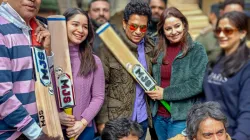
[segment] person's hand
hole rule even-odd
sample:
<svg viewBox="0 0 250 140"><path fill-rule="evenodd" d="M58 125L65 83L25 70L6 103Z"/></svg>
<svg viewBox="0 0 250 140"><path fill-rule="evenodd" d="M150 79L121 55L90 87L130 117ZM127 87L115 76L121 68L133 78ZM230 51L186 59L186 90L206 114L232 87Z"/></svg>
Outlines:
<svg viewBox="0 0 250 140"><path fill-rule="evenodd" d="M42 45L46 51L46 54L49 56L51 56L51 36L49 31L40 23L36 20L35 21L37 22L38 26L35 31L35 34L37 39L36 41Z"/></svg>
<svg viewBox="0 0 250 140"><path fill-rule="evenodd" d="M75 117L73 115L69 115L64 112L60 112L59 115L60 123L65 126L69 127L73 127L75 124Z"/></svg>
<svg viewBox="0 0 250 140"><path fill-rule="evenodd" d="M84 119L81 121L76 121L74 126L66 129L68 139L69 138L75 137L73 138L77 139L79 135L83 132L87 125L87 121Z"/></svg>
<svg viewBox="0 0 250 140"><path fill-rule="evenodd" d="M158 86L156 86L156 90L150 91L145 91L151 99L156 100L162 100L163 98L163 91L164 89Z"/></svg>
<svg viewBox="0 0 250 140"><path fill-rule="evenodd" d="M105 126L104 122L103 124L98 124L97 126L98 132L100 135L103 130Z"/></svg>
<svg viewBox="0 0 250 140"><path fill-rule="evenodd" d="M59 136L55 137L51 137L46 134L42 132L41 131L42 134L35 140L62 140L63 138Z"/></svg>

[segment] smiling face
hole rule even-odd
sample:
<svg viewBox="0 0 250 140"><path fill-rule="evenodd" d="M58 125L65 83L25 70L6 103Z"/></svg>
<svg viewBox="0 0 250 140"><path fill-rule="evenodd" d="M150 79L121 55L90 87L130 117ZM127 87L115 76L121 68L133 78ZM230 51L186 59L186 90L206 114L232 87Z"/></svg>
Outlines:
<svg viewBox="0 0 250 140"><path fill-rule="evenodd" d="M204 120L199 124L199 129L196 136L192 139L195 140L227 140L226 130L225 129L224 124L220 121L218 121L212 118L208 118Z"/></svg>
<svg viewBox="0 0 250 140"><path fill-rule="evenodd" d="M143 39L146 34L148 21L148 17L143 15L138 15L134 14L130 16L128 22L126 23L124 19L123 23L123 27L127 36L130 41L136 44L137 44Z"/></svg>
<svg viewBox="0 0 250 140"><path fill-rule="evenodd" d="M13 9L23 18L26 23L29 23L29 20L34 17L35 17L39 10L41 2L41 0L8 0L8 2Z"/></svg>
<svg viewBox="0 0 250 140"><path fill-rule="evenodd" d="M180 19L172 16L173 17L166 18L165 20L164 27L164 31L165 37L166 37L168 41L169 39L170 44L179 43L183 37L184 33L184 29L185 29L184 25Z"/></svg>
<svg viewBox="0 0 250 140"><path fill-rule="evenodd" d="M219 30L223 30L220 32L215 33L217 34L217 35L220 47L225 51L226 55L229 55L235 51L239 46L242 37L243 39L246 35L246 31L238 31L236 27L231 23L230 22L228 18L224 18L220 20L217 28L215 29Z"/></svg>
<svg viewBox="0 0 250 140"><path fill-rule="evenodd" d="M88 35L88 21L86 16L82 14L76 14L76 15L72 17L72 18L67 21L67 31L69 44L74 45L78 45L86 39Z"/></svg>

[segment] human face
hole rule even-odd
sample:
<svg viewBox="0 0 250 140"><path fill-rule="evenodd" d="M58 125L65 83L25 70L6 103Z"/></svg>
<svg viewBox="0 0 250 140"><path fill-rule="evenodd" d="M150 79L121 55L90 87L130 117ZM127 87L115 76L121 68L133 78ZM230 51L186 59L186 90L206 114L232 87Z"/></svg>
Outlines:
<svg viewBox="0 0 250 140"><path fill-rule="evenodd" d="M208 118L204 120L199 124L199 128L197 134L193 139L194 140L227 140L227 138L226 131L224 125L221 121L218 121L212 118Z"/></svg>
<svg viewBox="0 0 250 140"><path fill-rule="evenodd" d="M92 3L89 10L89 14L90 18L98 24L101 25L107 22L110 18L110 4L106 1L96 1Z"/></svg>
<svg viewBox="0 0 250 140"><path fill-rule="evenodd" d="M151 0L149 5L151 9L152 13L152 21L157 22L159 22L160 18L161 15L166 7L166 4L162 1L164 0Z"/></svg>
<svg viewBox="0 0 250 140"><path fill-rule="evenodd" d="M27 24L28 24L31 18L35 17L39 10L41 2L41 0L8 0L8 2L13 9L22 17Z"/></svg>
<svg viewBox="0 0 250 140"><path fill-rule="evenodd" d="M134 136L130 134L129 136L125 137L124 137L118 140L139 140L138 136Z"/></svg>
<svg viewBox="0 0 250 140"><path fill-rule="evenodd" d="M88 35L88 21L86 16L82 14L76 14L76 15L72 17L72 18L67 21L67 32L69 44L74 45L78 45L85 40Z"/></svg>
<svg viewBox="0 0 250 140"><path fill-rule="evenodd" d="M169 41L171 44L178 43L180 42L183 37L184 33L184 29L185 29L184 25L180 19L175 17L170 17L165 19L164 28L164 32L165 36Z"/></svg>
<svg viewBox="0 0 250 140"><path fill-rule="evenodd" d="M234 11L243 12L243 9L241 5L237 4L230 4L226 6L225 7L223 11L224 14L230 12Z"/></svg>
<svg viewBox="0 0 250 140"><path fill-rule="evenodd" d="M217 32L217 36L219 43L220 47L224 50L226 55L229 55L236 51L240 43L242 37L243 39L246 35L246 31L238 31L236 27L232 24L230 22L228 18L224 18L220 20L217 28L215 29L218 30L226 30L221 32ZM229 35L226 31L227 29L228 30L233 30Z"/></svg>
<svg viewBox="0 0 250 140"><path fill-rule="evenodd" d="M146 34L145 30L142 29L146 26L147 28L148 21L148 17L143 15L139 15L133 14L134 15L130 15L128 22L126 23L127 22L123 20L123 27L127 36L129 40L136 44L137 44L143 39ZM135 25L139 27L135 30L131 28L131 25Z"/></svg>

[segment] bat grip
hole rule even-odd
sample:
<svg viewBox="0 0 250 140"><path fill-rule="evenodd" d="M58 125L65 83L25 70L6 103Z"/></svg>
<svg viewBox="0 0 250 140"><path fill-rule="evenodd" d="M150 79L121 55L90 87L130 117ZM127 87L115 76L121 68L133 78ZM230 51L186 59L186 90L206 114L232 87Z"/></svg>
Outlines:
<svg viewBox="0 0 250 140"><path fill-rule="evenodd" d="M164 100L160 100L160 101L165 108L170 112L170 108L171 109L169 104L165 101Z"/></svg>
<svg viewBox="0 0 250 140"><path fill-rule="evenodd" d="M64 111L66 114L71 115L73 114L73 109L71 108L65 108ZM73 138L70 138L70 140L75 140L74 136Z"/></svg>
<svg viewBox="0 0 250 140"><path fill-rule="evenodd" d="M73 114L73 109L71 108L65 108L64 111L66 114L71 115Z"/></svg>

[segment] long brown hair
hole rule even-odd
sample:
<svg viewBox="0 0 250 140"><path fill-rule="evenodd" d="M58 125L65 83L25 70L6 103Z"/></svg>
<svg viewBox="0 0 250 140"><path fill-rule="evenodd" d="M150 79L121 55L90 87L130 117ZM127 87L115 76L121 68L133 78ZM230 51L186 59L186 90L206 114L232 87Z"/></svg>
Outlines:
<svg viewBox="0 0 250 140"><path fill-rule="evenodd" d="M183 57L187 54L188 48L188 43L187 39L188 31L188 22L186 18L178 9L174 7L169 7L171 8L166 8L162 14L161 15L160 20L157 27L159 40L159 44L157 46L155 50L155 53L153 61L156 62L157 59L160 53L163 52L165 56L166 54L166 50L170 42L165 36L164 32L164 28L165 20L168 18L173 17L177 18L181 20L183 25L184 25L184 31L183 38L182 38L180 43L183 53L182 57Z"/></svg>
<svg viewBox="0 0 250 140"><path fill-rule="evenodd" d="M219 57L222 59L224 55L223 63L222 74L223 76L230 77L234 75L246 64L250 61L250 49L247 47L246 42L246 37L245 37L240 40L240 43L236 51L228 56L225 55L225 52L222 48L222 51ZM245 14L241 12L234 11L225 14L218 19L216 26L217 29L219 25L219 22L223 19L228 19L231 25L235 26L239 32L246 31L247 33L248 29L248 18ZM213 63L212 62L211 67L214 67L215 63ZM216 60L219 61L220 59Z"/></svg>
<svg viewBox="0 0 250 140"><path fill-rule="evenodd" d="M94 37L94 32L87 12L82 10L83 9L77 8L70 8L66 10L63 15L66 17L66 21L70 20L73 17L78 14L81 14L86 16L88 21L88 34L86 38L83 42L80 43L79 48L79 55L81 63L79 71L79 75L84 76L86 76L91 72L95 71L96 67L97 67L96 64L93 54L92 50L92 46Z"/></svg>

